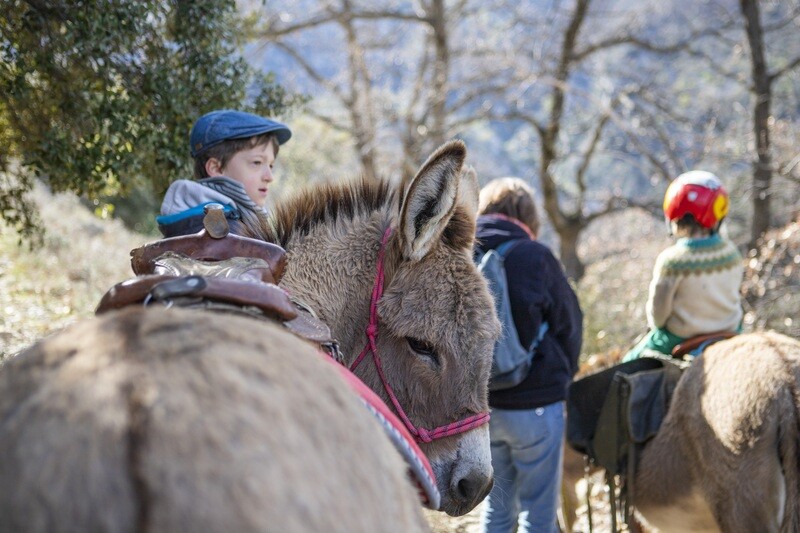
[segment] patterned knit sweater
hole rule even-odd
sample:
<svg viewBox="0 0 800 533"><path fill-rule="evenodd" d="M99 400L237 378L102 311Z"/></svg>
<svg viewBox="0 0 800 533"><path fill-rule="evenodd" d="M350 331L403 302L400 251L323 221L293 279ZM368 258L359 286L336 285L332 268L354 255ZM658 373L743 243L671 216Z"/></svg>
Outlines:
<svg viewBox="0 0 800 533"><path fill-rule="evenodd" d="M665 328L675 335L686 338L696 335L725 330L734 330L739 327L742 316L740 297L740 286L743 274L743 262L741 254L732 242L716 234L709 237L697 239L682 238L661 253L656 261L647 304L647 318L651 328Z"/></svg>

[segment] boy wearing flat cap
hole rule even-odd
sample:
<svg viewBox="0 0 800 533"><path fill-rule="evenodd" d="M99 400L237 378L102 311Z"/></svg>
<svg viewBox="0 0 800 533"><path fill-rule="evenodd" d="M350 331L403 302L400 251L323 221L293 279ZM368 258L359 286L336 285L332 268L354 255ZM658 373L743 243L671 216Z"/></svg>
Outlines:
<svg viewBox="0 0 800 533"><path fill-rule="evenodd" d="M191 153L195 161L194 180L178 180L172 183L166 193L157 222L163 235L169 237L196 233L203 229L204 206L210 203L223 204L231 233L258 236L266 215L265 206L269 185L273 180L272 168L280 146L290 139L291 131L284 124L249 113L232 110L218 110L205 114L196 121L190 135Z"/></svg>

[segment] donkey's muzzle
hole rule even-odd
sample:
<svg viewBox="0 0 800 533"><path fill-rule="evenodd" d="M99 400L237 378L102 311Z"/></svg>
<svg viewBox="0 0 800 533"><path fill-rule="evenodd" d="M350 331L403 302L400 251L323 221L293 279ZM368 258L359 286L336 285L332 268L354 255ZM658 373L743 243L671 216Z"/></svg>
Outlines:
<svg viewBox="0 0 800 533"><path fill-rule="evenodd" d="M451 502L455 512L447 512L450 514L459 515L468 512L479 504L489 493L493 485L493 476L479 470L474 470L461 477L455 476L451 481L450 491Z"/></svg>

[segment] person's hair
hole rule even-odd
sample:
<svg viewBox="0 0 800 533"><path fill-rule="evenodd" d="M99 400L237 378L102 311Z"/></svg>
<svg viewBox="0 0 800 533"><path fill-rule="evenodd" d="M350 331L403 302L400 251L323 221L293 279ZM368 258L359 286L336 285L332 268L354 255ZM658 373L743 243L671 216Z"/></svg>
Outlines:
<svg viewBox="0 0 800 533"><path fill-rule="evenodd" d="M491 181L481 189L479 196L479 214L501 214L518 220L527 226L534 235L538 234L540 224L535 201L535 194L532 188L522 180L518 178L505 177L496 179Z"/></svg>
<svg viewBox="0 0 800 533"><path fill-rule="evenodd" d="M279 145L277 137L274 133L265 133L259 135L238 139L225 140L211 147L199 154L195 157L194 172L195 179L200 179L209 177L205 167L208 160L215 158L220 161L220 166L224 167L236 153L263 145L272 145L274 149L274 153L277 158L279 150Z"/></svg>
<svg viewBox="0 0 800 533"><path fill-rule="evenodd" d="M672 221L675 235L680 236L685 236L690 237L698 235L710 235L716 233L719 228L719 224L714 228L707 228L701 225L692 214L688 213L679 219Z"/></svg>

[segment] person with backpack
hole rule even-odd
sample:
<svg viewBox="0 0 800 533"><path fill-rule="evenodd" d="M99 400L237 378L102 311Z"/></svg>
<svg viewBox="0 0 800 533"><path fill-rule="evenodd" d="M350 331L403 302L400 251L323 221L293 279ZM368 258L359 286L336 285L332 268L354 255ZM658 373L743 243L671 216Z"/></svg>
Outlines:
<svg viewBox="0 0 800 533"><path fill-rule="evenodd" d="M582 340L582 314L578 300L566 277L561 265L547 247L536 241L539 223L533 190L519 178L498 178L489 183L480 191L477 227L476 259L480 260L491 250L501 250L513 323L503 325L508 334L518 336L519 344L527 348L533 347L529 370L522 375L520 382L499 385L490 381L489 404L491 409L490 432L492 461L495 481L481 516L482 530L488 532L558 532L557 513L559 501L565 421L564 404L567 388L577 370Z"/></svg>

